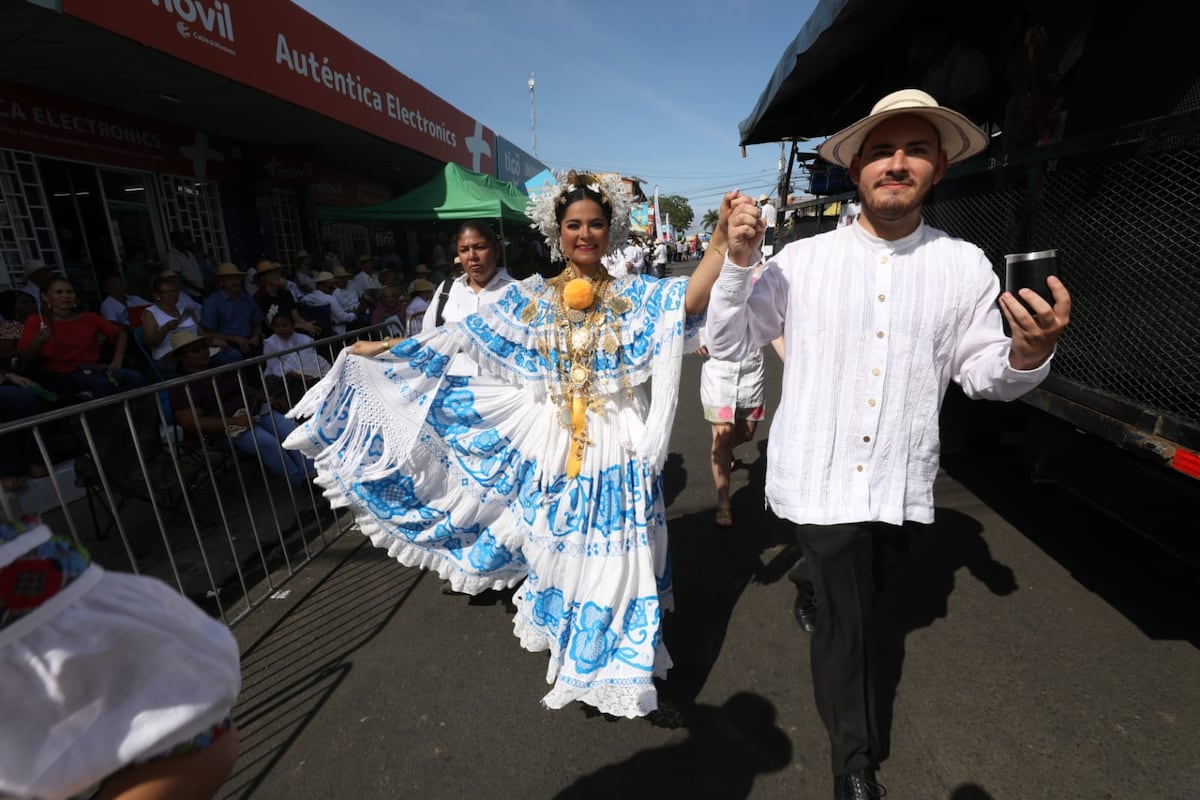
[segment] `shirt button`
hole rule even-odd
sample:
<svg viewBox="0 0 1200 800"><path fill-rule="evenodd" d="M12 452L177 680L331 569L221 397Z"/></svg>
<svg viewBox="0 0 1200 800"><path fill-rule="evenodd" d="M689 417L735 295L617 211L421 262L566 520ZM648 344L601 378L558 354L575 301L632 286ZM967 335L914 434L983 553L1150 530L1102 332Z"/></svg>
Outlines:
<svg viewBox="0 0 1200 800"><path fill-rule="evenodd" d="M863 473L864 468L862 465L858 465L857 467L856 465L856 471L861 473L862 471Z"/></svg>
<svg viewBox="0 0 1200 800"><path fill-rule="evenodd" d="M876 400L872 399L867 400L869 407L875 407L876 405Z"/></svg>
<svg viewBox="0 0 1200 800"><path fill-rule="evenodd" d="M885 337L885 333L882 331L878 331L876 335L878 339L882 339Z"/></svg>
<svg viewBox="0 0 1200 800"><path fill-rule="evenodd" d="M874 368L870 373L874 376L878 376L881 374L879 369L878 368Z"/></svg>
<svg viewBox="0 0 1200 800"><path fill-rule="evenodd" d="M877 299L881 302L884 302L886 298L887 297L883 294L879 294Z"/></svg>
<svg viewBox="0 0 1200 800"><path fill-rule="evenodd" d="M869 443L871 441L871 437L869 435L865 435L864 437L863 435L863 440L865 443Z"/></svg>
<svg viewBox="0 0 1200 800"><path fill-rule="evenodd" d="M888 258L887 256L883 256L882 258L881 256L880 263L883 264L887 264L888 262Z"/></svg>

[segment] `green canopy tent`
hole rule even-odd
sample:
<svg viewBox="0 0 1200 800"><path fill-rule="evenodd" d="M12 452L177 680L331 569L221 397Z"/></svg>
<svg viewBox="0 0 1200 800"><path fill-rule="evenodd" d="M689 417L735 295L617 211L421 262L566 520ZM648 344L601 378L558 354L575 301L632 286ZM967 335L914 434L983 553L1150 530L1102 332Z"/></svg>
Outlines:
<svg viewBox="0 0 1200 800"><path fill-rule="evenodd" d="M454 163L447 163L440 174L418 188L385 202L369 206L348 208L318 205L317 214L321 221L432 220L500 219L500 234L503 239L505 222L529 225L531 220L524 214L528 199L515 184L468 170Z"/></svg>

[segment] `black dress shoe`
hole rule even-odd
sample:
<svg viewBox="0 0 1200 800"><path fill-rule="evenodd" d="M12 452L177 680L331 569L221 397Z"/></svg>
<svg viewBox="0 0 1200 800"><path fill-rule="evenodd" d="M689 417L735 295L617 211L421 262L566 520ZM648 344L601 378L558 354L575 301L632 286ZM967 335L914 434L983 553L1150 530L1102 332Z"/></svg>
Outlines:
<svg viewBox="0 0 1200 800"><path fill-rule="evenodd" d="M875 772L873 768L863 768L844 775L834 775L834 800L871 800L885 797L887 793L886 789L875 780Z"/></svg>
<svg viewBox="0 0 1200 800"><path fill-rule="evenodd" d="M816 606L814 601L802 595L798 594L795 600L793 608L795 618L802 629L807 633L812 634L816 629Z"/></svg>

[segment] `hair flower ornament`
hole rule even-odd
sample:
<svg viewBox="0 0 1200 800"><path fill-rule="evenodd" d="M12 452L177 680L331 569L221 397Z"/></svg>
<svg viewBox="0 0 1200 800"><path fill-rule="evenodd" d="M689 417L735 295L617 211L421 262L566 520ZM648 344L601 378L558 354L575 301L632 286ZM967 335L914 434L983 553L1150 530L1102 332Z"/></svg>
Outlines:
<svg viewBox="0 0 1200 800"><path fill-rule="evenodd" d="M627 241L631 222L630 213L631 201L625 186L616 173L584 173L572 171L556 173L557 182L552 186L545 187L530 197L525 213L532 221L531 227L540 232L545 239L553 261L563 261L559 216L569 203L584 197L591 199L612 210L607 253L611 255L619 251Z"/></svg>

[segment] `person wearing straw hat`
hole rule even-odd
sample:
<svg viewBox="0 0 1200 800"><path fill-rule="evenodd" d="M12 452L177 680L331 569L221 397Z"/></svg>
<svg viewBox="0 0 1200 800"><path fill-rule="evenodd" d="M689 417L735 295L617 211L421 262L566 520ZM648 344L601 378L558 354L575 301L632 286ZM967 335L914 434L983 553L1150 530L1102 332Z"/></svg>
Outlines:
<svg viewBox="0 0 1200 800"><path fill-rule="evenodd" d="M899 536L902 523L928 524L934 520L933 484L939 463L938 413L950 379L959 383L968 397L1012 401L1046 378L1057 341L1070 317L1071 299L1061 280L1049 278L1053 305L1029 290L1000 293L997 275L982 249L929 226L922 220L922 202L951 165L983 151L989 143L985 132L923 91L906 88L883 97L867 116L826 139L817 150L826 161L846 167L857 188L862 212L853 224L788 244L767 261L754 282L765 225L753 198L737 197L730 215L728 253L711 293L707 324L709 352L716 358L737 360L782 335L786 353L779 408L769 437L765 495L774 513L793 522L811 581L797 596L796 611L812 612L811 669L817 708L829 734L835 798L879 797L874 771L882 757L874 697L873 605L876 543Z"/></svg>
<svg viewBox="0 0 1200 800"><path fill-rule="evenodd" d="M346 324L356 321L356 315L343 307L334 295L336 280L332 272L328 271L320 271L315 278L315 289L302 297L301 302L305 307L323 311L327 309L329 313L329 319L333 333L342 335L346 330Z"/></svg>
<svg viewBox="0 0 1200 800"><path fill-rule="evenodd" d="M302 484L314 475L312 462L300 454L282 447L282 441L295 429L295 423L277 409L284 406L280 399L271 400L259 387L243 382L236 371L227 371L208 379L202 379L171 386L168 390L168 399L175 423L187 432L196 432L202 437L216 437L219 442L229 442L239 452L260 458L267 471L295 485ZM178 362L180 376L193 375L213 367L212 355L215 350L213 337L188 331L177 331L171 335L171 354Z"/></svg>
<svg viewBox="0 0 1200 800"><path fill-rule="evenodd" d="M205 298L202 304L201 325L206 332L212 334L246 357L261 355L262 324L264 316L254 299L244 288L245 273L232 263L222 263L217 268L215 274L218 290Z"/></svg>

